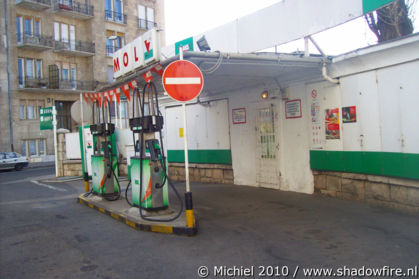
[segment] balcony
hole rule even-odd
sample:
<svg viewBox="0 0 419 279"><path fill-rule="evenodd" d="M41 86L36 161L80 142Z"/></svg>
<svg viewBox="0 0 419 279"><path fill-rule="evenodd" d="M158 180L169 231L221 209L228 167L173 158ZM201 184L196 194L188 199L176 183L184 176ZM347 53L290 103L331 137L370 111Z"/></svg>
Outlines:
<svg viewBox="0 0 419 279"><path fill-rule="evenodd" d="M144 19L138 18L138 27L141 29L149 30L154 28L157 27L157 23L150 21Z"/></svg>
<svg viewBox="0 0 419 279"><path fill-rule="evenodd" d="M96 86L96 82L94 81L89 81L71 80L59 80L58 83L58 88L56 89L63 90L73 90L90 91L94 91Z"/></svg>
<svg viewBox="0 0 419 279"><path fill-rule="evenodd" d="M86 42L76 40L74 41L66 42L56 41L54 42L55 48L55 52L64 54L70 56L81 56L86 57L95 55L95 47L94 43Z"/></svg>
<svg viewBox="0 0 419 279"><path fill-rule="evenodd" d="M53 48L52 37L48 36L37 36L30 34L24 34L18 33L17 36L17 47L21 49L25 49L37 51L42 51L46 50L51 49Z"/></svg>
<svg viewBox="0 0 419 279"><path fill-rule="evenodd" d="M95 81L66 80L53 79L43 78L37 78L27 77L23 78L19 77L19 89L25 91L38 91L47 92L51 90L67 91L69 92L74 91L94 91L96 87L97 82Z"/></svg>
<svg viewBox="0 0 419 279"><path fill-rule="evenodd" d="M77 2L70 0L54 0L54 13L65 16L82 20L85 20L90 19L94 17L94 6Z"/></svg>
<svg viewBox="0 0 419 279"><path fill-rule="evenodd" d="M48 79L43 78L25 77L23 80L20 76L19 78L19 88L24 89L46 89L48 86Z"/></svg>
<svg viewBox="0 0 419 279"><path fill-rule="evenodd" d="M51 0L16 0L16 6L24 8L38 11L42 11L50 8L51 6Z"/></svg>
<svg viewBox="0 0 419 279"><path fill-rule="evenodd" d="M108 57L112 57L114 52L118 51L120 49L119 47L107 45L106 48L106 54Z"/></svg>
<svg viewBox="0 0 419 279"><path fill-rule="evenodd" d="M105 20L108 21L117 23L126 25L127 23L127 16L128 15L124 14L109 10L105 10Z"/></svg>

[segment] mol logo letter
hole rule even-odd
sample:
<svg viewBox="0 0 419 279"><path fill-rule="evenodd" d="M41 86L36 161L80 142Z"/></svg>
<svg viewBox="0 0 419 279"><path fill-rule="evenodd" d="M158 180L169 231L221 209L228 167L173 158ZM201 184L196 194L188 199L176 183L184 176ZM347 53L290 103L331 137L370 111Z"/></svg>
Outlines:
<svg viewBox="0 0 419 279"><path fill-rule="evenodd" d="M154 61L159 58L159 49L158 38L157 33L155 29L152 29L142 35L142 43L144 58L145 64L147 64Z"/></svg>
<svg viewBox="0 0 419 279"><path fill-rule="evenodd" d="M121 50L119 50L113 53L113 73L114 71L113 77L115 78L120 77L123 73L123 64L121 54Z"/></svg>

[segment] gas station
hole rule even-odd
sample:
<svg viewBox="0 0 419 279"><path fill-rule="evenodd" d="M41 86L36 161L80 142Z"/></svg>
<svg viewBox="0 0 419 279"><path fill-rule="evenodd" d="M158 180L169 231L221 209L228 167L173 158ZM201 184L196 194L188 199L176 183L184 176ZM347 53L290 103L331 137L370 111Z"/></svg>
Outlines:
<svg viewBox="0 0 419 279"><path fill-rule="evenodd" d="M390 106L390 98L398 98L391 89L398 83L403 72L417 72L419 37L414 35L395 41L368 47L335 57L326 56L320 47L310 35L345 22L386 4L379 0L376 5L365 6L365 1L354 1L341 6L342 11L327 18L312 14L303 19L290 18L295 7L285 1L220 27L165 47L160 47L156 29L151 30L113 54L115 83L96 93L85 93L80 99L93 106L93 124L89 126L93 139L92 155L87 157L87 133L80 133L84 176L87 193L79 196L78 201L140 230L187 235L196 235L198 228L194 214L190 182L228 183L310 194L316 193L345 199L370 200L380 196L382 189L402 189L416 192L419 178L414 166L418 159L419 134L415 131L394 125L383 112L390 112L395 117L413 119L419 115L411 107L417 97L409 94L402 103L403 117ZM254 51L291 41L300 38L305 38L306 48L303 52L289 54ZM294 20L303 21L298 24L287 24L300 29L261 38L257 33L273 21L280 24ZM128 181L124 200L118 170L118 158L127 157ZM382 203L393 207L402 206L409 210L418 211L417 201L401 202L390 197ZM129 127L122 126L120 100L123 96L128 102ZM417 81L405 74L400 87L410 91L417 89ZM185 181L185 202L171 181ZM401 168L390 163L408 157ZM401 133L405 141L390 140L396 133ZM310 54L309 43L321 54ZM181 73L183 69L191 65L194 70ZM115 106L115 117L111 117L111 106ZM319 22L318 26L311 26L309 22ZM400 50L405 54L399 57Z"/></svg>

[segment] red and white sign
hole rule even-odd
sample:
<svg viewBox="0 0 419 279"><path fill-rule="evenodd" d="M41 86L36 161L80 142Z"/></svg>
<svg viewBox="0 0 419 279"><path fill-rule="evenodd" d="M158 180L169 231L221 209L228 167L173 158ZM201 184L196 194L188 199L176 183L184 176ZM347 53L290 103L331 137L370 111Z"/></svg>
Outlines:
<svg viewBox="0 0 419 279"><path fill-rule="evenodd" d="M197 97L201 93L203 86L203 76L201 70L193 63L189 61L185 60L178 60L168 65L163 74L162 80L164 89L169 95L169 96L178 101L183 102L189 101Z"/></svg>
<svg viewBox="0 0 419 279"><path fill-rule="evenodd" d="M317 96L317 90L313 89L311 93L312 98L315 99Z"/></svg>

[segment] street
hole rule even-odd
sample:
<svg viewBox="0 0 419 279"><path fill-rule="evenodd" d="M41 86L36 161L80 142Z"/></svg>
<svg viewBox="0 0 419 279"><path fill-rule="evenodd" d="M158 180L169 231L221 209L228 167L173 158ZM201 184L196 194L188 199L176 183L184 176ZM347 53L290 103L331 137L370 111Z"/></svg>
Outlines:
<svg viewBox="0 0 419 279"><path fill-rule="evenodd" d="M0 264L0 278L198 278L197 270L201 266L209 267L209 278L224 277L214 274L215 267L255 267L253 278L258 278L259 266L288 267L292 277L296 265L300 268L317 267L380 267L385 266L405 268L419 265L419 220L418 216L356 202L346 201L315 195L310 195L241 186L197 183L192 184L195 213L199 221L199 232L195 238L138 231L99 212L76 203L76 197L84 190L83 181L48 183L42 181L54 174L54 168L36 168L19 171L0 171L0 233L1 241ZM184 186L181 182L176 186L182 191ZM296 277L302 278L304 273L300 272Z"/></svg>

